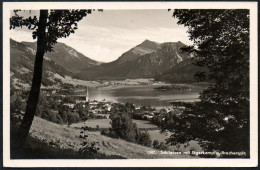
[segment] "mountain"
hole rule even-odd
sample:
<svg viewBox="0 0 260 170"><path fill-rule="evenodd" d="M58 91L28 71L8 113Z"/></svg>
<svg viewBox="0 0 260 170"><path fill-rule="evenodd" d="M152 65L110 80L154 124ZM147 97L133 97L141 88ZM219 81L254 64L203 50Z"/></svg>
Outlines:
<svg viewBox="0 0 260 170"><path fill-rule="evenodd" d="M81 54L76 51L72 48L62 43L57 43L54 47L55 52L50 53L46 53L44 57L43 68L42 85L45 86L58 85L61 83L61 79L64 79L65 76L73 77L76 71L80 71L81 69L93 66L99 64L99 62L90 59L85 57ZM10 39L10 64L11 78L12 84L18 85L24 88L29 87L29 84L31 84L34 65L34 62L36 50L36 43L24 42L18 42L14 40Z"/></svg>
<svg viewBox="0 0 260 170"><path fill-rule="evenodd" d="M62 67L68 71L73 73L77 73L89 67L95 66L100 64L100 62L98 62L89 58L88 58L74 49L70 47L63 43L56 43L53 48L53 52L49 52L45 54L45 57L53 61L58 65ZM22 42L20 43L28 47L28 51L29 49L34 55L36 52L36 42Z"/></svg>
<svg viewBox="0 0 260 170"><path fill-rule="evenodd" d="M30 84L32 80L32 74L34 66L35 53L30 46L29 46L24 43L17 42L11 39L10 42L10 62L11 80L17 82L13 84L17 84L19 82L18 84L23 85L23 87L28 87L28 84ZM43 69L42 84L45 86L54 84L54 81L59 81L53 77L54 74L57 74L63 77L68 76L73 76L73 74L56 63L48 58L44 57Z"/></svg>
<svg viewBox="0 0 260 170"><path fill-rule="evenodd" d="M191 64L191 55L187 53L183 53L180 48L186 45L181 42L175 42L157 43L146 39L145 41L124 53L115 61L101 64L98 62L85 57L72 48L62 43L57 43L54 47L54 52L46 54L44 58L43 71L43 77L42 82L44 86L54 84L61 75L63 77L68 76L86 80L93 79L115 79L138 78L154 78L159 81L182 82L193 82L193 74L197 68ZM22 42L17 42L11 39L10 41L11 53L11 74L17 79L21 79L27 84L31 83L33 66L34 66L34 62L36 43Z"/></svg>
<svg viewBox="0 0 260 170"><path fill-rule="evenodd" d="M118 63L116 64L121 64L126 62L135 60L146 54L148 54L160 49L160 44L158 43L147 40L145 40L145 41L133 48L126 52L121 55L116 62Z"/></svg>
<svg viewBox="0 0 260 170"><path fill-rule="evenodd" d="M101 64L101 65L85 69L76 76L77 78L84 79L117 79L136 78L153 77L166 71L173 67L180 62L186 59L192 57L187 53L183 53L180 48L186 45L181 42L173 42L159 43L147 40L145 41L133 48L123 54L116 60L112 62L108 63Z"/></svg>
<svg viewBox="0 0 260 170"><path fill-rule="evenodd" d="M155 75L155 80L158 81L162 81L174 83L193 83L198 81L195 79L194 78L194 74L196 74L198 72L206 71L205 72L207 76L208 73L206 69L207 68L204 68L193 65L193 58L189 58L179 63L172 68L156 76Z"/></svg>

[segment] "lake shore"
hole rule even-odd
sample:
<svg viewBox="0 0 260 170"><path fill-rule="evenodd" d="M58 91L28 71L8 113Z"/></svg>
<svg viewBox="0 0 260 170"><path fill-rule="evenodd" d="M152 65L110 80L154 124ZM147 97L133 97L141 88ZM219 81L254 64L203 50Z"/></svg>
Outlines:
<svg viewBox="0 0 260 170"><path fill-rule="evenodd" d="M122 87L139 86L146 86L144 85L157 87L162 86L171 86L174 84L185 86L185 85L192 86L198 86L198 85L202 86L206 86L209 84L205 82L197 83L170 83L158 81L154 81L154 79L152 78L138 78L134 79L116 80L94 80L96 81L88 80L82 80L73 78L68 76L64 77L62 77L57 74L55 74L54 77L59 79L64 83L66 83L71 84L75 86L79 86L93 88L114 88L118 87L118 88Z"/></svg>
<svg viewBox="0 0 260 170"><path fill-rule="evenodd" d="M187 102L191 102L198 101L199 93L203 90L205 86L200 84L183 84L180 86L188 86L190 89L178 90L157 90L156 88L163 86L172 86L171 84L160 82L155 82L151 79L146 80L142 79L140 80L133 80L117 81L103 82L98 86L88 88L89 98L90 101L112 101L116 103L124 103L129 102L135 104L136 107L140 107L142 106L149 105L153 107L172 107L171 102L180 101ZM86 94L86 86L80 86L74 90L78 95L82 94Z"/></svg>
<svg viewBox="0 0 260 170"><path fill-rule="evenodd" d="M60 79L63 83L66 83L71 84L75 86L79 85L80 86L84 86L92 88L107 87L121 87L130 86L147 85L170 85L169 83L153 81L155 80L151 78L127 79L123 80L101 80L93 81L76 79L67 76L64 78L58 75L55 75L55 77Z"/></svg>

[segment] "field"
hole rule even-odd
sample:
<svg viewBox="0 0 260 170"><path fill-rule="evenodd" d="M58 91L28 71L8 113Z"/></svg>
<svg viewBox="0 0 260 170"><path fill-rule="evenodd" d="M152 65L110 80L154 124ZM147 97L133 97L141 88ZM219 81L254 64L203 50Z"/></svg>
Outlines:
<svg viewBox="0 0 260 170"><path fill-rule="evenodd" d="M169 150L174 151L179 151L183 152L191 150L198 151L202 151L202 149L198 144L196 141L190 141L189 144L190 145L186 147L185 148L183 144L180 145L180 147L173 146L169 146ZM170 134L168 133L160 133L160 130L150 130L148 131L151 137L151 138L153 141L156 140L160 142L167 142L164 140L170 137Z"/></svg>
<svg viewBox="0 0 260 170"><path fill-rule="evenodd" d="M101 86L101 84L95 81L88 81L76 79L72 78L68 76L65 77L65 78L61 76L58 74L54 74L54 77L59 79L64 83L73 84L74 86L78 85L92 87L96 87Z"/></svg>
<svg viewBox="0 0 260 170"><path fill-rule="evenodd" d="M104 155L111 156L118 156L124 158L135 159L139 159L143 158L147 159L158 158L197 158L189 155L160 154L160 150L155 150L155 149L124 141L125 140L111 138L106 136L100 135L100 132L87 132L88 136L88 142L98 142L97 145L100 149L100 153ZM81 147L82 140L79 138L80 130L75 128L60 125L52 123L38 117L35 117L30 132L30 136L32 139L36 139L46 144L44 147L50 147L78 151ZM36 145L39 143L31 142L30 145L31 148L43 147L43 145ZM156 151L157 154L146 154L150 151Z"/></svg>
<svg viewBox="0 0 260 170"><path fill-rule="evenodd" d="M99 128L108 128L112 126L110 125L111 119L90 119L86 121L84 125L84 123L75 123L70 125L70 127L77 128L81 128L83 126L87 126L92 128L96 128L96 127L98 124ZM133 120L134 123L136 123L138 128L146 129L150 129L153 128L151 129L157 128L157 126L151 123L149 122L151 121L141 120Z"/></svg>
<svg viewBox="0 0 260 170"><path fill-rule="evenodd" d="M151 121L143 120L137 120L133 119L133 122L137 124L137 127L143 129L147 129L151 137L152 142L153 141L156 140L160 142L165 142L165 139L169 138L170 134L168 133L160 133L160 130L157 129L158 127L150 122ZM92 128L96 128L97 125L99 125L99 128L107 128L111 127L110 122L112 120L108 119L90 119L86 121L85 125L91 127ZM191 141L189 144L191 145L187 147L184 147L184 145L180 145L179 149L175 146L169 146L169 150L174 151L176 150L181 151L188 151L192 149L193 150L200 151L202 150L200 146L198 145L196 141ZM79 128L83 126L84 126L84 123L77 123L73 124L69 127L75 128Z"/></svg>

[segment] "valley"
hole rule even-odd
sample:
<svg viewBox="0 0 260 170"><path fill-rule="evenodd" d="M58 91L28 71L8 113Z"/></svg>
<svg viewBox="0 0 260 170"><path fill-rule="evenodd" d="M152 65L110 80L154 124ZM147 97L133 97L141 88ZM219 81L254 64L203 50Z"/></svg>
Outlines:
<svg viewBox="0 0 260 170"><path fill-rule="evenodd" d="M87 132L89 137L87 138L88 142L98 141L97 145L100 149L99 153L105 157L111 157L118 156L124 158L181 158L194 157L189 155L147 154L148 151L155 150L159 153L163 150L170 151L186 152L192 150L200 151L201 149L196 141L190 141L190 147L179 146L167 146L165 140L170 136L165 133L160 133L160 127L155 123L162 120L164 116L174 113L178 115L181 110L172 106L171 102L181 101L190 102L198 101L199 93L208 85L195 83L192 76L193 72L189 68L191 64L192 55L182 52L180 48L185 45L180 42L176 42L158 43L147 40L126 52L115 61L108 63L101 63L90 59L64 44L61 43L55 44L53 53L47 53L44 59L43 74L40 99L31 131L31 140L36 140L35 144L28 142L29 146L37 148L44 143L57 149L56 158L60 157L60 152L65 149L72 150L74 154L79 156L80 146L81 139L78 138L81 129L86 126L90 128ZM34 56L36 47L34 43L21 42L21 43L11 40L11 70L12 112L12 116L21 118L24 113L26 100L31 82ZM111 128L111 121L115 115L122 115L127 112L131 115L130 118L137 135L134 140L122 137L115 137ZM168 74L175 75L175 79L169 79ZM16 108L18 103L21 103L20 110ZM186 78L182 78L183 74Z"/></svg>
<svg viewBox="0 0 260 170"><path fill-rule="evenodd" d="M200 4L195 4L189 9L183 8L179 5L163 3L138 7L133 4L119 4L118 8L112 8L114 4L104 5L104 9L93 8L95 4L90 5L91 9L86 9L87 3L78 3L70 9L41 9L41 5L29 10L19 8L24 5L5 3L3 48L3 117L4 167L26 167L26 163L37 166L49 166L44 161L72 166L105 166L120 159L127 159L122 165L162 166L171 167L175 165L186 166L201 166L205 165L214 166L209 160L222 159L228 167L230 162L242 161L242 165L256 166L256 156L257 146L254 141L255 133L251 133L257 123L256 115L257 109L257 86L252 80L256 80L257 57L251 53L255 51L255 38L251 36L256 32L255 25L250 24L257 10L253 4L244 4L245 9L241 9L235 4L230 4L231 9L214 8L200 9ZM115 159L105 164L96 164L97 159ZM78 159L77 163L70 164L70 159ZM188 160L202 158L204 162ZM147 161L142 159L154 159ZM180 162L182 158L187 159Z"/></svg>
<svg viewBox="0 0 260 170"><path fill-rule="evenodd" d="M158 81L173 83L192 83L196 82L193 78L193 72L196 71L196 72L201 70L192 65L193 54L182 52L181 48L185 46L185 44L178 42L159 43L147 40L145 41L121 55L117 60L107 63L102 63L91 59L78 52L72 48L62 43L58 43L53 47L54 52L48 52L44 58L43 86L57 85L61 81L64 83L68 83L76 85L91 86L91 87L98 86L104 86L106 80L112 83L117 80L119 84L125 84L134 83L136 82L129 82L134 79L138 79L142 78L147 79L154 79ZM36 43L22 42L17 42L11 39L10 41L11 45L11 72L15 79L20 78L23 82L21 83L29 83L32 76L33 63L36 47ZM125 80L128 82L121 82ZM138 83L142 83L140 80ZM113 85L117 83L116 81Z"/></svg>

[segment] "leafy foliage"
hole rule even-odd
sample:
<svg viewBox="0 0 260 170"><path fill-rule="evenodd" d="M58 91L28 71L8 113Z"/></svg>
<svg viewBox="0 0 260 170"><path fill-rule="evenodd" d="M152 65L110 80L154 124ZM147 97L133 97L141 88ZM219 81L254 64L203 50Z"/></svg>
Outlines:
<svg viewBox="0 0 260 170"><path fill-rule="evenodd" d="M35 115L51 122L53 122L59 124L66 124L70 125L70 124L84 121L85 119L90 117L87 108L84 107L85 103L79 103L74 105L74 108L70 108L67 106L63 104L68 102L68 97L54 96L48 94L52 92L47 93L47 95L45 90L42 90L37 107ZM11 83L10 105L10 108L11 114L16 115L20 115L24 114L25 108L25 101L28 97L28 93L26 90L22 90L17 88L12 85L14 83ZM69 101L71 100L70 98Z"/></svg>
<svg viewBox="0 0 260 170"><path fill-rule="evenodd" d="M142 145L150 147L152 142L151 139L149 132L147 131L141 132L143 131L137 131L136 135L136 139L137 143Z"/></svg>
<svg viewBox="0 0 260 170"><path fill-rule="evenodd" d="M127 140L128 141L134 142L135 140L136 132L135 132L137 128L136 126L137 125L133 123L131 118L130 117L130 116L125 113L121 114L113 114L111 117L112 122L111 123L111 130L115 132L118 136L119 137Z"/></svg>
<svg viewBox="0 0 260 170"><path fill-rule="evenodd" d="M167 150L168 148L168 146L163 142L159 142L158 140L154 140L152 145L153 147L153 148L161 150Z"/></svg>
<svg viewBox="0 0 260 170"><path fill-rule="evenodd" d="M14 10L14 12L15 16L12 16L10 19L10 29L15 29L16 27L20 27L22 28L24 26L28 27L28 29L33 30L35 30L37 27L39 23L38 19L35 15L32 19L32 17L27 18L23 18L23 17L18 15L18 12L22 10Z"/></svg>
<svg viewBox="0 0 260 170"><path fill-rule="evenodd" d="M249 10L198 10L193 9L189 10L175 10L173 16L179 19L178 23L188 27L188 31L190 38L195 44L183 50L195 53L195 65L201 67L206 67L208 71L208 79L213 82L208 88L201 93L200 98L201 101L193 104L187 105L185 111L180 115L168 115L161 124L162 130L168 130L172 132L172 136L168 139L168 143L175 144L188 142L190 140L198 140L204 149L208 150L231 151L249 151ZM202 72L196 75L202 80L206 77Z"/></svg>
<svg viewBox="0 0 260 170"><path fill-rule="evenodd" d="M29 132L34 116L36 112L38 101L40 93L40 89L42 78L42 74L43 60L44 54L48 51L52 51L53 46L57 41L58 38L67 37L77 29L76 24L81 19L88 14L91 13L91 10L50 10L50 12L47 10L40 10L40 14L39 21L37 21L37 17L32 18L30 17L25 19L16 13L20 10L15 10L15 16L10 17L10 29L14 29L18 26L22 27L24 26L29 29L33 29L37 30L32 33L33 38L36 39L37 37L37 50L34 65L34 69L31 90L28 97L26 109L24 117L20 127L17 134L17 149L21 148L23 147ZM34 28L30 27L34 24Z"/></svg>
<svg viewBox="0 0 260 170"><path fill-rule="evenodd" d="M83 127L81 129L80 136L79 136L82 141L81 146L82 144L82 147L79 152L80 152L84 155L83 156L91 155L95 155L98 154L98 150L100 150L100 148L95 145L99 143L98 142L94 142L88 143L90 142L86 139L88 138L87 131L90 128L86 126ZM85 123L83 124L85 125Z"/></svg>
<svg viewBox="0 0 260 170"><path fill-rule="evenodd" d="M111 127L108 132L104 131L101 132L101 134L108 135L111 137L118 137L126 140L132 142L140 144L146 146L151 146L152 141L150 136L148 132L146 131L142 131L138 129L136 123L133 123L131 116L132 114L133 105L129 103L127 103L124 105L118 104L114 107L110 116L111 120Z"/></svg>
<svg viewBox="0 0 260 170"><path fill-rule="evenodd" d="M46 29L48 30L46 33L45 37L46 45L45 49L46 53L47 51L51 52L54 44L56 44L58 38L64 38L68 37L71 33L75 33L75 30L79 28L77 26L77 22L79 21L88 14L89 14L93 13L91 9L86 9L88 10L50 10L49 14L48 15L48 20L46 24ZM38 30L39 23L38 19L36 16L27 18L17 15L20 10L15 10L15 15L10 18L10 29L14 29L17 27L26 27L31 30L35 30L32 34L33 39L36 39L38 35L37 28Z"/></svg>

